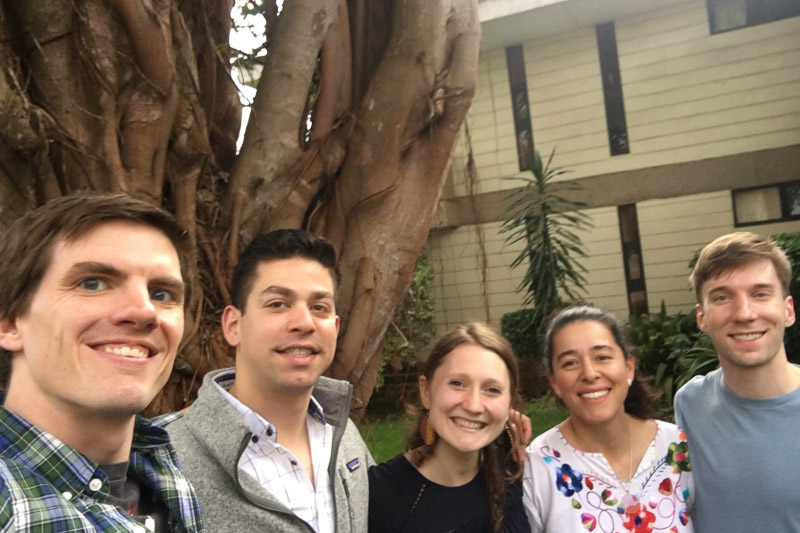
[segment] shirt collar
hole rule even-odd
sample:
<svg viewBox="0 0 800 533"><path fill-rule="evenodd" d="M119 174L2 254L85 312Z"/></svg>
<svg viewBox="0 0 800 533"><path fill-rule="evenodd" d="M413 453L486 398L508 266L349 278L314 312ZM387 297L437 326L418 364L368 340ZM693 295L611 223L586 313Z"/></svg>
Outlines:
<svg viewBox="0 0 800 533"><path fill-rule="evenodd" d="M75 449L65 444L56 437L32 424L4 407L0 406L0 455L15 463L37 472L41 475L60 492L81 493L91 479L101 475L97 465Z"/></svg>
<svg viewBox="0 0 800 533"><path fill-rule="evenodd" d="M255 435L275 441L277 437L274 425L230 394L229 390L235 381L235 371L231 370L220 374L213 379L213 384L220 393L243 417L245 423L250 431ZM327 424L324 414L323 408L316 399L312 395L309 402L308 413L315 421L323 425Z"/></svg>

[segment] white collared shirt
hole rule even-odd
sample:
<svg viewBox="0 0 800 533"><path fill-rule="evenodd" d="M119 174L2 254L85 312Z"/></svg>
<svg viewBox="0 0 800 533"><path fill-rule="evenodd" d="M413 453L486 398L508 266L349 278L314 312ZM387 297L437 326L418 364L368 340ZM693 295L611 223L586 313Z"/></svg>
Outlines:
<svg viewBox="0 0 800 533"><path fill-rule="evenodd" d="M245 423L253 435L239 461L239 470L257 480L262 487L290 509L300 518L308 523L318 533L334 533L336 529L335 503L328 468L331 457L333 429L325 420L323 409L312 396L306 418L315 483L311 483L308 475L292 452L277 443L277 430L274 426L230 394L228 390L234 382L235 372L219 375L215 380L215 385L223 396L242 414Z"/></svg>

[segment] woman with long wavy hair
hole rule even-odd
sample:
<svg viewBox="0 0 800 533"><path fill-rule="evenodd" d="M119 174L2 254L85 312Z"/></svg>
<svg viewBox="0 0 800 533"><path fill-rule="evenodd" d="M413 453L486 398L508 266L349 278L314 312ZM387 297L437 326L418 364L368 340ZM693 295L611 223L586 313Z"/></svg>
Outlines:
<svg viewBox="0 0 800 533"><path fill-rule="evenodd" d="M439 338L426 361L424 371L419 379L420 397L424 409L409 444L409 451L369 470L370 490L369 526L370 532L501 532L514 533L530 531L522 503L521 466L513 457L513 439L507 425L510 408L519 406L518 388L519 376L516 360L509 343L487 324L471 323L458 327Z"/></svg>

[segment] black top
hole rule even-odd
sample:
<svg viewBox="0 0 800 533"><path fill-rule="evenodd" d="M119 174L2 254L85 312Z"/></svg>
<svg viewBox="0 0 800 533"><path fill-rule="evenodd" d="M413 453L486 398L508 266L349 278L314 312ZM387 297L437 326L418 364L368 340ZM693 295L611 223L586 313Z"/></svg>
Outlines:
<svg viewBox="0 0 800 533"><path fill-rule="evenodd" d="M369 531L373 533L442 533L446 532L473 533L492 532L490 508L485 478L481 472L467 484L456 487L449 487L437 484L427 479L401 454L385 463L369 468ZM523 489L521 479L507 485L504 503L504 514L503 531L507 533L530 533L530 529L522 502Z"/></svg>

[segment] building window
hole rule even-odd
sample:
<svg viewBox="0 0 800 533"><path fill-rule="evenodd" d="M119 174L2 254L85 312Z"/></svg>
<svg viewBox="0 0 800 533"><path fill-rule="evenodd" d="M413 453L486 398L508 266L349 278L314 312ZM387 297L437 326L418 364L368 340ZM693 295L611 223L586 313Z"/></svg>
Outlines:
<svg viewBox="0 0 800 533"><path fill-rule="evenodd" d="M531 170L534 162L534 151L533 134L530 115L523 49L521 45L506 47L506 55L514 123L519 164L519 171Z"/></svg>
<svg viewBox="0 0 800 533"><path fill-rule="evenodd" d="M596 33L602 80L610 150L611 156L630 153L624 105L614 24L613 22L596 26Z"/></svg>
<svg viewBox="0 0 800 533"><path fill-rule="evenodd" d="M800 15L800 1L796 0L707 0L707 5L710 30L712 34L719 33L775 21Z"/></svg>
<svg viewBox="0 0 800 533"><path fill-rule="evenodd" d="M623 259L629 308L629 314L636 316L640 316L649 312L639 232L638 227L638 216L635 203L618 206L618 213Z"/></svg>
<svg viewBox="0 0 800 533"><path fill-rule="evenodd" d="M735 226L742 226L800 219L800 181L794 181L780 184L733 190L732 196Z"/></svg>

